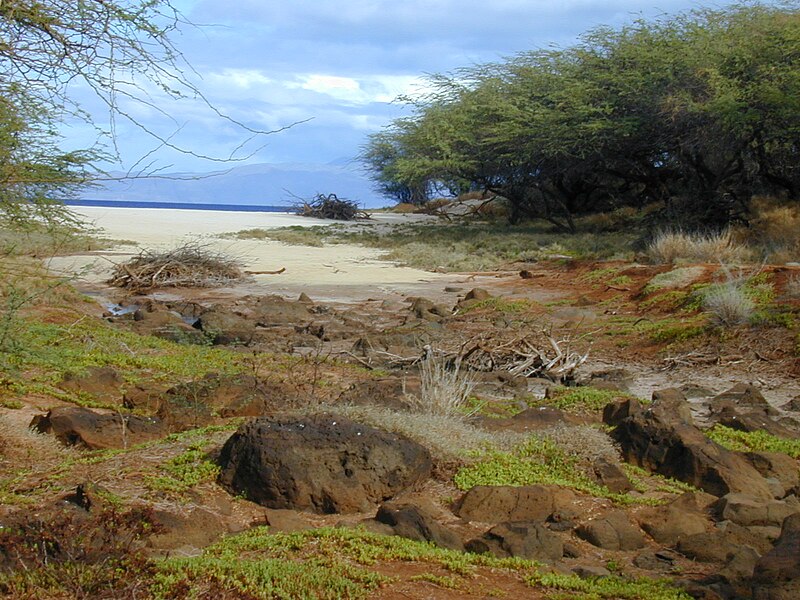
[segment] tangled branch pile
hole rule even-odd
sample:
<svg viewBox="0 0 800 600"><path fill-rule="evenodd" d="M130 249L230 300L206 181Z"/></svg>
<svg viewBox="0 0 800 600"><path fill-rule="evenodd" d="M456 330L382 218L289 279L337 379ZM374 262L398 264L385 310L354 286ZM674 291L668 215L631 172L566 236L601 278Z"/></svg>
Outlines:
<svg viewBox="0 0 800 600"><path fill-rule="evenodd" d="M364 211L359 209L357 203L343 198L339 198L334 194L317 194L313 200L309 201L304 201L296 206L296 211L298 215L315 218L341 220L347 221L361 219L369 219L369 215Z"/></svg>
<svg viewBox="0 0 800 600"><path fill-rule="evenodd" d="M161 287L219 287L243 279L244 275L237 261L221 253L211 250L208 246L195 243L188 243L173 249L164 251L142 250L139 255L126 262L116 265L112 276L107 282L113 286L138 291Z"/></svg>
<svg viewBox="0 0 800 600"><path fill-rule="evenodd" d="M524 337L515 339L497 346L490 346L484 341L479 341L463 353L461 361L475 369L483 371L505 370L514 375L528 377L542 377L558 382L564 382L572 378L576 370L587 360L589 353L576 352L571 347L572 340L568 337L558 341L550 335L544 333L550 348L542 348Z"/></svg>

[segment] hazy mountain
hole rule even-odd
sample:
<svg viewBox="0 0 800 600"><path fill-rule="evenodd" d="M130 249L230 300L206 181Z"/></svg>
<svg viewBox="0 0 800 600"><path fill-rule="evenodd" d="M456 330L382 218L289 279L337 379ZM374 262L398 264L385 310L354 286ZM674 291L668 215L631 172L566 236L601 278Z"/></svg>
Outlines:
<svg viewBox="0 0 800 600"><path fill-rule="evenodd" d="M362 207L375 207L387 204L372 188L372 183L361 170L361 166L348 160L338 160L327 164L258 164L233 167L227 170L208 173L161 173L146 177L106 181L96 188L88 190L83 196L88 199L107 200L146 201L262 205L288 205L297 201L293 196L311 200L317 193L334 193L338 196L357 201ZM111 177L124 177L124 173L112 173Z"/></svg>

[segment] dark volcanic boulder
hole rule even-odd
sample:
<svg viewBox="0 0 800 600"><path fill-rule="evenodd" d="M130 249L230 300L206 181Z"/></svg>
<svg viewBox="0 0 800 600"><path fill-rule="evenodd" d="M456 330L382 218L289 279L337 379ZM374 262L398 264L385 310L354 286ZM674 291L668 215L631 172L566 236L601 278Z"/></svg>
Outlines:
<svg viewBox="0 0 800 600"><path fill-rule="evenodd" d="M83 373L66 373L63 377L60 387L70 391L86 393L93 396L107 399L118 400L121 394L120 389L125 380L113 367L105 366L103 367L90 367Z"/></svg>
<svg viewBox="0 0 800 600"><path fill-rule="evenodd" d="M743 492L757 497L772 498L772 493L764 477L739 454L728 450L710 440L696 427L685 420L686 408L681 401L657 401L647 408L642 407L636 400L626 400L620 403L605 407L604 414L607 424L616 425L612 436L620 445L626 460L653 471L691 484L719 497L732 492Z"/></svg>
<svg viewBox="0 0 800 600"><path fill-rule="evenodd" d="M453 531L437 522L429 512L422 508L412 504L391 502L381 505L374 520L390 527L394 535L418 541L430 541L438 546L455 550L463 550L463 545L459 536Z"/></svg>
<svg viewBox="0 0 800 600"><path fill-rule="evenodd" d="M800 597L800 514L795 514L786 518L783 523L781 533L773 548L758 560L753 575L754 584L753 597L759 599L780 600Z"/></svg>
<svg viewBox="0 0 800 600"><path fill-rule="evenodd" d="M375 503L387 500L402 490L428 477L432 468L431 456L426 449L408 438L378 430L335 415L317 415L295 419L258 418L245 423L225 444L219 458L221 469L219 483L233 494L243 494L250 500L271 508L287 508L326 513L345 513L369 510Z"/></svg>
<svg viewBox="0 0 800 600"><path fill-rule="evenodd" d="M162 437L166 433L161 423L156 419L146 418L133 415L105 414L81 407L68 406L54 408L45 415L35 417L30 426L41 433L52 433L62 444L81 446L91 449L122 448Z"/></svg>

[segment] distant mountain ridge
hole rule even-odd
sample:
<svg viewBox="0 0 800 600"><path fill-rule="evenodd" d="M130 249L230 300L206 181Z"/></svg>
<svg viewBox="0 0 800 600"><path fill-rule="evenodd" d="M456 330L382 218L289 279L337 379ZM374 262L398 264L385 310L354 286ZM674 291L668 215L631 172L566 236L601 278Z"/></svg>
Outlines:
<svg viewBox="0 0 800 600"><path fill-rule="evenodd" d="M157 202L204 203L250 205L290 205L296 202L297 198L310 199L319 193L327 194L334 193L338 196L358 202L361 207L370 208L386 205L387 201L373 190L373 184L361 170L360 166L349 161L340 160L325 164L265 163L239 166L224 170L206 173L176 172L126 179L126 173L110 173L111 180L99 182L98 186L83 193L86 198L101 200L120 200L142 202Z"/></svg>

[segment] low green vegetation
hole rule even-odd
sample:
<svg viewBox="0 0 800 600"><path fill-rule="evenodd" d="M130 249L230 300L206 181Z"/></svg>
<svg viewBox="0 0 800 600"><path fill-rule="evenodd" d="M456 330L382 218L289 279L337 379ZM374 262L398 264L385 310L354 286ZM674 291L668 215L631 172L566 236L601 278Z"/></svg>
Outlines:
<svg viewBox="0 0 800 600"><path fill-rule="evenodd" d="M145 484L149 489L180 494L202 483L214 481L219 473L220 468L207 458L208 441L204 440L192 442L188 448L182 453L165 462L161 468L163 474L155 476L149 476L145 478Z"/></svg>
<svg viewBox="0 0 800 600"><path fill-rule="evenodd" d="M635 231L615 232L579 232L569 235L553 232L550 226L540 223L513 225L469 221L449 224L439 222L378 226L336 225L301 228L295 227L265 230L246 230L228 235L241 239L270 239L298 245L318 246L341 243L354 244L388 251L382 258L408 266L422 269L446 271L476 271L505 268L515 263L535 262L555 255L582 258L606 258L631 254L630 248L637 235Z"/></svg>
<svg viewBox="0 0 800 600"><path fill-rule="evenodd" d="M568 596L560 595L548 595L552 598L568 598L574 600L689 600L692 596L675 587L667 580L657 580L642 578L629 580L616 576L584 579L574 575L568 575L557 573L537 573L526 577L526 581L531 585L538 587L544 587L551 590L562 590L566 592L570 592Z"/></svg>
<svg viewBox="0 0 800 600"><path fill-rule="evenodd" d="M554 407L573 413L580 413L601 411L606 405L619 399L632 398L630 394L614 390L600 389L589 386L569 387L555 386L549 388L546 397L529 404Z"/></svg>
<svg viewBox="0 0 800 600"><path fill-rule="evenodd" d="M760 430L751 432L740 431L718 424L706 432L707 436L727 449L744 452L751 451L776 452L787 454L793 458L800 458L800 440L784 439Z"/></svg>
<svg viewBox="0 0 800 600"><path fill-rule="evenodd" d="M534 572L536 564L520 559L500 559L485 555L470 554L439 548L431 544L398 537L377 535L360 530L337 528L326 528L295 533L270 533L267 527L259 527L225 539L207 548L201 557L182 559L168 559L160 563L152 590L156 599L173 598L188 590L209 589L241 594L249 598L364 598L377 588L392 582L393 578L370 571L369 567L379 562L418 562L446 569L451 575L434 576L436 584L456 588L480 566L516 572Z"/></svg>
<svg viewBox="0 0 800 600"><path fill-rule="evenodd" d="M520 299L512 300L501 297L491 297L476 302L460 310L461 314L467 314L475 311L488 310L504 314L517 314L526 312L537 305L531 301L526 299Z"/></svg>
<svg viewBox="0 0 800 600"><path fill-rule="evenodd" d="M614 493L604 486L598 484L585 470L578 456L569 454L553 441L546 438L533 437L508 452L492 449L487 449L471 455L475 462L460 469L454 477L454 482L459 489L466 491L477 485L494 486L523 486L541 484L562 486L597 497L608 498L620 504L656 504L661 502L657 499L636 497L626 494Z"/></svg>

